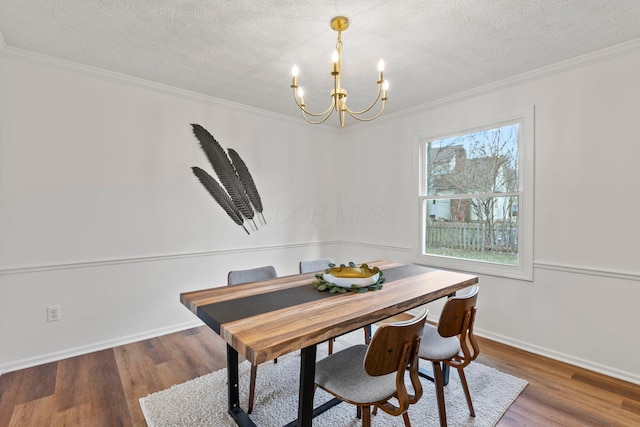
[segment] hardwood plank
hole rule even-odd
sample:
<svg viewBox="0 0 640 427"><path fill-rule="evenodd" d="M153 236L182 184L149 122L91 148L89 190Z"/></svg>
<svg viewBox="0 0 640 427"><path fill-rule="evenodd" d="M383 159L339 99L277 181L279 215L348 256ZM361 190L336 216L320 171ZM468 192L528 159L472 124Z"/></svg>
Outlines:
<svg viewBox="0 0 640 427"><path fill-rule="evenodd" d="M56 399L60 406L56 405L56 412L77 408L82 409L83 417L90 417L84 420L88 425L106 427L124 425L130 417L126 397L114 355L113 350L105 350L74 358L60 361L62 375L57 376ZM77 371L72 375L68 373L72 371Z"/></svg>
<svg viewBox="0 0 640 427"><path fill-rule="evenodd" d="M139 404L138 399L156 391L168 388L176 381L181 382L224 367L226 362L226 343L207 327L203 326L164 336L122 346L0 376L0 426L25 427L146 426ZM640 386L612 378L485 339L479 338L481 351L478 362L525 379L530 383L499 422L498 427L525 426L600 426L627 427L640 425Z"/></svg>
<svg viewBox="0 0 640 427"><path fill-rule="evenodd" d="M216 334L209 328L194 328L188 331L196 331L192 333L182 336L184 340L198 356L201 364L206 372L212 372L226 367L226 345L220 336Z"/></svg>
<svg viewBox="0 0 640 427"><path fill-rule="evenodd" d="M14 407L9 421L6 425L9 427L44 426L50 425L50 418L53 413L52 409L56 396L51 395L19 404Z"/></svg>
<svg viewBox="0 0 640 427"><path fill-rule="evenodd" d="M622 403L621 404L621 408L625 411L638 415L640 418L640 402L626 399L623 399Z"/></svg>
<svg viewBox="0 0 640 427"><path fill-rule="evenodd" d="M57 369L57 363L46 364L26 369L19 372L11 372L0 376L0 409L0 426L10 425L11 416L13 409L19 405L47 398L55 393L55 377Z"/></svg>
<svg viewBox="0 0 640 427"><path fill-rule="evenodd" d="M634 404L623 405L623 402L634 402L640 404L635 398L640 390L640 386L603 375L498 343L479 338L481 352L478 361L507 373L526 379L530 383L497 425L500 426L544 425L559 426L629 426L640 425L640 414L633 412Z"/></svg>

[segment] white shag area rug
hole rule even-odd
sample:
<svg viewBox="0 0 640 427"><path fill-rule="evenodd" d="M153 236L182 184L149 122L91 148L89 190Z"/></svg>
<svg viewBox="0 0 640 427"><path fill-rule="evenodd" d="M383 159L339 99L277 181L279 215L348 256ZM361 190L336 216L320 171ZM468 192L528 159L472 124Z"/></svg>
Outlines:
<svg viewBox="0 0 640 427"><path fill-rule="evenodd" d="M231 427L237 426L227 411L227 375L225 368L139 399L148 427ZM472 361L465 370L476 415L475 419L470 416L457 371L452 368L449 383L445 388L445 395L448 426L494 426L528 383L524 380ZM296 352L278 358L278 364L270 362L259 365L258 369L254 409L250 417L258 427L276 427L285 425L297 417L300 353ZM424 393L420 401L409 408L409 415L412 425L423 427L440 426L434 384L426 379L422 379ZM356 407L346 403L341 403L313 419L313 425L319 427L359 427L362 423L356 416ZM250 364L245 361L239 365L241 404L246 411L250 368ZM372 418L372 425L381 427L404 426L402 417L393 417L378 409L378 414ZM363 340L361 331L357 331L337 338L333 352ZM322 390L317 389L315 396L316 407L332 398ZM317 360L326 356L327 344L319 344L317 351ZM426 366L431 366L427 362L421 361Z"/></svg>

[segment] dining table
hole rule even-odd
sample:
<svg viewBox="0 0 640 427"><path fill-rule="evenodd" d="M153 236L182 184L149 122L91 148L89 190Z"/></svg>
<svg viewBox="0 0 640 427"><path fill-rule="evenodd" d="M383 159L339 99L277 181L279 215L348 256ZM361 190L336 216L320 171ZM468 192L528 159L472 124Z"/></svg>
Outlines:
<svg viewBox="0 0 640 427"><path fill-rule="evenodd" d="M239 426L256 426L240 404L238 373L239 355L256 365L300 349L300 363L297 417L286 426L311 427L313 417L326 410L335 403L328 403L317 408L313 408L316 345L333 338L367 326L441 298L449 296L478 282L478 276L463 273L431 268L421 265L380 260L365 263L370 268L378 267L385 280L381 289L364 292L324 293L316 289L316 273L296 274L263 281L231 286L220 286L179 294L182 303L227 343L228 412Z"/></svg>

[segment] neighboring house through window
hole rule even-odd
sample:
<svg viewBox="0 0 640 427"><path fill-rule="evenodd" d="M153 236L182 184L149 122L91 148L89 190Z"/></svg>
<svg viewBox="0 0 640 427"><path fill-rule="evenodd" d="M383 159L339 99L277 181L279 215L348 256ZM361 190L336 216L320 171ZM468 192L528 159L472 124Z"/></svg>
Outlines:
<svg viewBox="0 0 640 427"><path fill-rule="evenodd" d="M420 138L420 262L439 267L532 280L533 168L533 110L480 127L469 129L443 136Z"/></svg>

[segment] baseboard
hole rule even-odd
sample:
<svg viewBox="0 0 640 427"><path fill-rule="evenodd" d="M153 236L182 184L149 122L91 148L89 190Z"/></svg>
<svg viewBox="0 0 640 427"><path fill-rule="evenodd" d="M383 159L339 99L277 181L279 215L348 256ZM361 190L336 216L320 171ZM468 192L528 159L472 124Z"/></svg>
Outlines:
<svg viewBox="0 0 640 427"><path fill-rule="evenodd" d="M46 354L36 357L16 361L6 364L0 366L0 375L10 372L61 360L110 348L177 332L190 328L202 326L203 324L199 319L175 325L169 327L156 329L111 340L107 340L89 345Z"/></svg>
<svg viewBox="0 0 640 427"><path fill-rule="evenodd" d="M139 341L173 333L204 325L199 319L192 321L127 336L116 339L104 341L90 345L47 354L40 356L16 361L8 364L0 365L0 375L14 371L65 359ZM479 336L536 354L625 381L640 385L640 375L635 374L585 360L529 343L479 329L475 329L475 333ZM408 311L413 314L413 310Z"/></svg>
<svg viewBox="0 0 640 427"><path fill-rule="evenodd" d="M522 341L513 339L502 335L475 328L474 330L475 334L481 337L507 345L555 360L559 361L588 370L600 373L607 376L640 385L640 375L635 374L592 362L584 359L579 358ZM437 325L439 318L439 313L429 313L427 321ZM419 310L416 308L406 311L412 315L416 315Z"/></svg>
<svg viewBox="0 0 640 427"><path fill-rule="evenodd" d="M624 371L608 366L603 365L579 358L563 353L529 343L479 329L473 330L478 336L523 350L555 360L595 372L614 378L640 385L640 375Z"/></svg>

